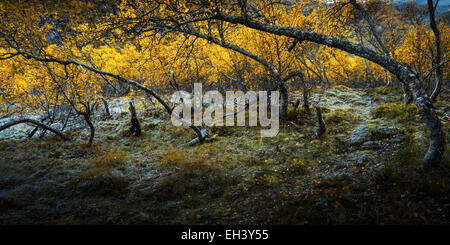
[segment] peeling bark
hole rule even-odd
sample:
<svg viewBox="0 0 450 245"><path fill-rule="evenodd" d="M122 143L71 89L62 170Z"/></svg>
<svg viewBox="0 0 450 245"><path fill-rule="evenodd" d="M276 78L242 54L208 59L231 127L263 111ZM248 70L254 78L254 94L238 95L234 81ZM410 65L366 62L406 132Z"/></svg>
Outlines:
<svg viewBox="0 0 450 245"><path fill-rule="evenodd" d="M428 169L429 168L438 165L442 159L445 149L446 142L445 135L443 131L441 122L438 117L435 111L431 100L421 90L415 77L410 77L410 81L407 83L414 96L416 105L419 111L419 114L424 122L425 122L430 133L430 144L426 154L423 159L422 168Z"/></svg>
<svg viewBox="0 0 450 245"><path fill-rule="evenodd" d="M412 93L406 84L402 83L401 85L403 90L403 101L405 105L409 104L413 102L413 97Z"/></svg>

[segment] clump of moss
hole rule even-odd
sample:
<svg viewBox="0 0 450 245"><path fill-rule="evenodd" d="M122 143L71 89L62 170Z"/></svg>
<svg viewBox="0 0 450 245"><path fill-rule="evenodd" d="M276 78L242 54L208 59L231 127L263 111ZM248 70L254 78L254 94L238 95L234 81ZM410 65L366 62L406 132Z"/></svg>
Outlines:
<svg viewBox="0 0 450 245"><path fill-rule="evenodd" d="M380 118L384 117L385 118L397 120L399 122L406 122L412 119L418 114L418 110L416 106L413 104L407 104L409 105L402 104L398 104L392 103L394 104L384 104L379 106L371 111L371 116L374 118Z"/></svg>
<svg viewBox="0 0 450 245"><path fill-rule="evenodd" d="M331 112L326 114L325 116L325 120L328 126L329 125L335 125L339 124L343 122L350 122L355 120L355 116L351 113L348 111L344 109L336 109Z"/></svg>
<svg viewBox="0 0 450 245"><path fill-rule="evenodd" d="M379 124L370 123L365 126L366 128L370 130L370 137L373 141L374 140L385 138L389 138L398 135L404 135L405 133L405 129L399 128L395 126L386 126L388 127L382 126L377 125Z"/></svg>
<svg viewBox="0 0 450 245"><path fill-rule="evenodd" d="M376 87L375 90L378 94L386 95L389 94L389 93L391 90L392 89L385 86L379 86L381 87Z"/></svg>
<svg viewBox="0 0 450 245"><path fill-rule="evenodd" d="M328 113L324 114L324 119L326 124L328 128L328 133L332 135L332 134L343 133L347 131L352 128L353 125L361 120L361 117L354 113L349 109L347 110L338 108Z"/></svg>

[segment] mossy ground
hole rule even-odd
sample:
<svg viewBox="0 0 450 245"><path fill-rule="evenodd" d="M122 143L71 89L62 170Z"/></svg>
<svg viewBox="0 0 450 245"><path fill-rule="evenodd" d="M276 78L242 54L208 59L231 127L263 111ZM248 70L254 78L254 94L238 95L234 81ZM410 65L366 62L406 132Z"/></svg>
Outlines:
<svg viewBox="0 0 450 245"><path fill-rule="evenodd" d="M205 144L192 147L177 147L193 138L190 128L172 126L160 107L138 108L145 133L140 137L129 136L126 132L128 126L120 121L101 121L97 127L98 134L92 147L83 143L87 132L75 131L71 134L76 140L65 142L53 137L41 139L0 141L0 223L5 224L449 224L450 210L450 157L447 149L441 166L425 174L419 171L420 160L426 150L428 133L413 110L400 105L401 95L397 91L383 92L386 88L356 90L340 86L326 91L324 95L314 94L311 101L324 109L324 119L329 128L326 136L316 140L313 134L316 123L314 114L307 115L299 109L297 120L282 124L278 136L271 138L261 138L258 127L218 127L210 129L210 137ZM442 98L435 105L442 122L449 142L449 98ZM359 140L352 141L350 136L356 136ZM301 96L294 94L292 100Z"/></svg>

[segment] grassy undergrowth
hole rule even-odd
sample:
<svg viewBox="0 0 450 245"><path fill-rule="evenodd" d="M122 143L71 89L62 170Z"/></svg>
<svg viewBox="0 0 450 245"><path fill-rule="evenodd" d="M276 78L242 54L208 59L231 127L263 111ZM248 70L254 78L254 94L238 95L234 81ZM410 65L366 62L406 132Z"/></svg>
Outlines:
<svg viewBox="0 0 450 245"><path fill-rule="evenodd" d="M281 124L279 134L272 138L261 138L258 127L216 127L210 129L210 137L206 143L193 147L177 147L195 136L189 128L172 126L167 121L167 117L160 108L139 109L144 132L140 138L124 134L127 126L121 131L105 126L99 131L94 145L88 147L81 139L86 132L71 132L80 139L65 142L53 137L23 141L15 140L0 141L0 223L7 224L183 224L448 224L450 212L449 201L450 157L447 149L442 165L428 173L420 172L418 167L427 145L427 134L414 106L404 106L393 100L394 95L401 98L399 94L384 93L385 88L355 90L340 86L329 91L326 100L321 100L325 122L329 128L327 136L319 139L314 138L315 116L306 114L302 109L297 112L298 120ZM349 143L349 134L359 127L366 127L371 133L371 137L357 145ZM448 138L448 100L435 105ZM373 101L370 105L344 105L351 96ZM386 124L399 129L386 135Z"/></svg>

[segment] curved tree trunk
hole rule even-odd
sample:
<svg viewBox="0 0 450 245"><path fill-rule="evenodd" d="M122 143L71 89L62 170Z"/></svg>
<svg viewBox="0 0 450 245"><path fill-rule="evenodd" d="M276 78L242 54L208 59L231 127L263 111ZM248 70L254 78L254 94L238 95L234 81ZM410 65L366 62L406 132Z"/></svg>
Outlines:
<svg viewBox="0 0 450 245"><path fill-rule="evenodd" d="M93 142L95 134L95 128L91 120L90 121L90 116L85 114L83 114L83 117L88 125L90 129L90 136L88 142L88 143L90 146Z"/></svg>
<svg viewBox="0 0 450 245"><path fill-rule="evenodd" d="M38 121L31 119L21 119L13 121L12 121L1 126L0 127L0 131L4 130L15 125L23 123L30 123L35 125L52 132L60 137L65 140L67 140L69 139L65 134L58 130L44 124Z"/></svg>
<svg viewBox="0 0 450 245"><path fill-rule="evenodd" d="M417 82L411 78L412 81L408 81L409 87L413 94L415 99L415 103L419 111L419 114L424 122L425 122L430 133L430 144L427 152L423 159L423 163L422 167L427 168L438 165L442 159L445 149L446 142L444 133L442 129L442 125L435 111L431 101L419 88Z"/></svg>
<svg viewBox="0 0 450 245"><path fill-rule="evenodd" d="M430 131L430 144L427 152L423 160L424 166L427 167L439 164L442 159L443 155L445 151L445 136L442 127L441 123L430 101L427 97L423 97L423 96L416 99L416 104L419 109L419 113L424 121L426 122L428 130Z"/></svg>

